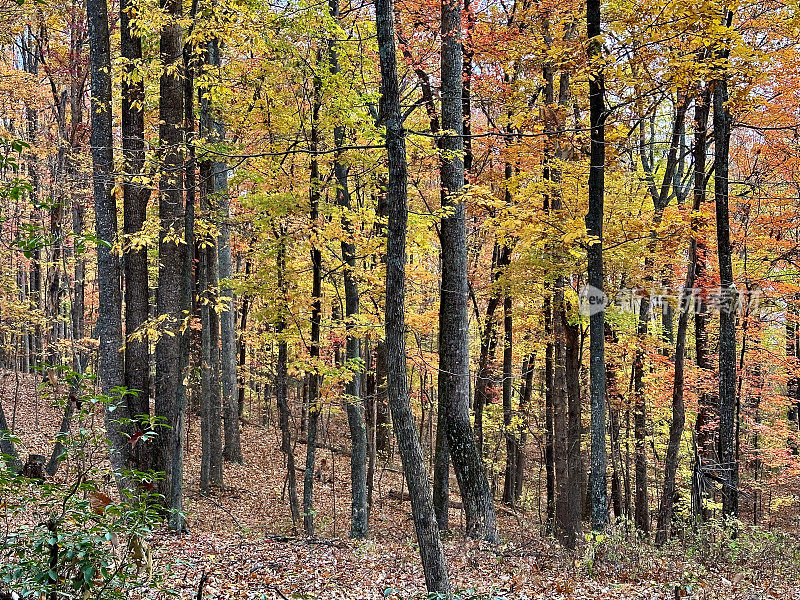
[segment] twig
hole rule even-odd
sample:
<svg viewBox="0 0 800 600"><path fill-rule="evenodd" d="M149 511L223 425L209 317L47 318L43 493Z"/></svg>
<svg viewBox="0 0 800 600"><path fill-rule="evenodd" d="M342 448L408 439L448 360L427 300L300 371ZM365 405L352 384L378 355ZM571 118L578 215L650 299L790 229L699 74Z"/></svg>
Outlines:
<svg viewBox="0 0 800 600"><path fill-rule="evenodd" d="M208 577L208 573L203 569L199 582L196 596L196 600L202 600L203 596L203 589Z"/></svg>
<svg viewBox="0 0 800 600"><path fill-rule="evenodd" d="M216 506L225 512L231 519L239 529L243 531L246 529L236 517L232 514L230 510L225 507L209 495L201 491L198 491L198 495L209 500Z"/></svg>
<svg viewBox="0 0 800 600"><path fill-rule="evenodd" d="M275 586L269 586L269 589L273 590L276 593L284 600L290 600Z"/></svg>

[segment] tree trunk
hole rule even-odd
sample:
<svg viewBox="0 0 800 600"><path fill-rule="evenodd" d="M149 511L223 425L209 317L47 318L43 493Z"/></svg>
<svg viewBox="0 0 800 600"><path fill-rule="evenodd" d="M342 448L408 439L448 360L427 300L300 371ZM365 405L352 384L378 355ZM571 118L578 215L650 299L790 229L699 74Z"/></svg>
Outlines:
<svg viewBox="0 0 800 600"><path fill-rule="evenodd" d="M9 428L2 405L0 403L0 458L12 472L19 472L22 465L19 455L12 438L12 433Z"/></svg>
<svg viewBox="0 0 800 600"><path fill-rule="evenodd" d="M164 68L160 81L159 118L160 158L161 173L159 183L159 270L157 296L157 313L162 320L165 331L161 331L155 349L156 374L154 383L155 395L155 415L164 421L155 444L154 467L166 474L159 484L159 489L172 509L171 526L178 522L174 509L182 493L180 475L182 471L182 422L181 399L184 394L180 332L186 317L182 303L183 279L186 267L183 247L185 219L183 196L182 162L184 143L184 81L182 65L182 30L179 22L182 12L181 3L176 0L162 0L162 6L168 18L160 34L160 53Z"/></svg>
<svg viewBox="0 0 800 600"><path fill-rule="evenodd" d="M588 285L595 289L590 291L602 302L603 279L603 216L605 149L605 103L604 77L602 65L601 18L601 0L587 0L587 35L589 39L587 50L591 76L589 82L590 118L591 138L590 145L589 206L586 218L587 234L593 238L587 250L588 266ZM604 309L602 303L590 317L591 452L590 488L592 512L592 527L597 530L603 530L608 522L606 461L605 428L605 397L606 391L605 372Z"/></svg>
<svg viewBox="0 0 800 600"><path fill-rule="evenodd" d="M238 342L238 409L240 418L243 414L245 398L244 372L246 364L246 347L244 334L247 330L248 317L251 301L248 293L242 296L240 311L240 334ZM251 273L251 259L248 257L245 262L245 279L248 280Z"/></svg>
<svg viewBox="0 0 800 600"><path fill-rule="evenodd" d="M695 521L705 518L707 512L704 505L704 498L706 494L706 483L702 465L709 460L713 454L713 436L710 431L709 422L713 419L714 403L705 389L700 391L698 402L698 410L695 426L695 452L692 481L692 513ZM693 150L694 174L693 206L701 207L706 201L706 179L707 129L710 106L710 89L706 86L698 96L695 102L694 146ZM707 370L711 368L708 357L708 338L706 329L707 317L704 300L698 295L694 298L695 354L698 369ZM696 236L695 275L695 283L701 281L705 270L705 248L701 239Z"/></svg>
<svg viewBox="0 0 800 600"><path fill-rule="evenodd" d="M386 265L386 313L385 317L388 394L396 436L411 499L412 513L428 591L449 595L450 591L446 562L436 521L430 487L419 442L415 433L414 417L411 409L406 371L405 330L404 313L407 211L407 168L403 125L400 108L400 94L398 82L392 0L376 0L375 7L378 44L381 73L381 114L386 127L386 141L389 171L387 190L388 219Z"/></svg>
<svg viewBox="0 0 800 600"><path fill-rule="evenodd" d="M581 359L580 326L568 323L564 314L564 325L566 356L567 430L567 464L569 487L568 511L570 526L570 543L573 536L577 545L581 531L582 507L583 503L581 491L584 468L581 456L581 437L582 433L580 385Z"/></svg>
<svg viewBox="0 0 800 600"><path fill-rule="evenodd" d="M718 411L719 415L719 451L723 483L722 487L723 515L738 518L738 475L736 411L736 336L735 329L737 294L733 279L728 202L729 151L731 119L728 107L727 74L723 73L713 84L713 117L715 150L714 169L717 241L720 281L719 383ZM727 25L730 26L730 12Z"/></svg>
<svg viewBox="0 0 800 600"><path fill-rule="evenodd" d="M512 425L512 420L514 415L512 402L513 390L513 375L512 371L513 357L513 312L512 299L507 295L504 300L504 341L503 364L503 421L506 445L506 459L503 498L503 503L514 507L516 498L516 488L518 445L517 431Z"/></svg>
<svg viewBox="0 0 800 600"><path fill-rule="evenodd" d="M437 523L440 531L449 531L449 522L450 454L447 441L447 433L446 410L442 405L441 392L437 398L437 416L433 481L433 500Z"/></svg>
<svg viewBox="0 0 800 600"><path fill-rule="evenodd" d="M149 299L147 247L142 236L150 190L143 182L145 165L144 114L144 82L137 73L137 67L142 58L142 42L131 24L133 6L130 0L120 0L120 19L121 51L124 67L122 82L122 125L124 221L125 335L125 386L131 394L128 399L130 415L136 420L138 430L142 432L149 428L150 406L150 380L149 344L144 325L149 317ZM133 447L131 453L135 467L142 472L150 467L148 446L141 438Z"/></svg>
<svg viewBox="0 0 800 600"><path fill-rule="evenodd" d="M236 315L233 290L231 286L232 270L230 199L228 192L228 165L220 160L213 160L211 167L212 171L213 195L211 199L211 207L215 214L215 219L219 224L219 234L217 242L219 293L225 308L219 315L221 344L220 355L220 374L222 386L222 403L224 414L224 440L223 457L231 462L242 464L243 461L240 438L237 378ZM210 100L205 99L208 104L209 119L208 140L218 143L225 140L225 126L220 115L219 107L210 106ZM210 69L220 69L220 49L218 40L214 39L208 43L208 65Z"/></svg>
<svg viewBox="0 0 800 600"><path fill-rule="evenodd" d="M277 259L277 267L278 289L280 294L281 308L276 326L276 334L278 338L278 353L276 369L276 396L279 415L279 424L281 432L281 449L287 460L287 480L290 508L293 526L295 530L300 519L300 512L297 492L295 460L291 437L290 420L291 415L287 395L288 348L286 340L282 338L286 329L286 320L285 313L288 300L288 291L285 278L286 272L286 235L285 226L281 224L278 242Z"/></svg>
<svg viewBox="0 0 800 600"><path fill-rule="evenodd" d="M684 292L680 299L680 308L674 362L674 374L672 404L672 421L670 425L662 496L657 525L656 544L661 545L667 540L672 519L674 498L676 491L676 477L680 443L685 422L684 389L684 369L686 350L686 343L689 315L691 307L691 295L695 284L697 261L697 236L698 224L695 215L699 213L704 194L695 194L692 210L692 237L690 243ZM701 185L705 186L704 171Z"/></svg>
<svg viewBox="0 0 800 600"><path fill-rule="evenodd" d="M553 427L553 444L555 483L554 497L555 505L555 533L560 542L568 548L574 547L574 531L569 512L569 498L573 491L570 485L568 469L567 440L566 354L565 334L564 327L566 319L563 313L564 306L563 277L554 283L553 304L553 381L552 385Z"/></svg>
<svg viewBox="0 0 800 600"><path fill-rule="evenodd" d="M442 219L441 230L442 275L439 320L439 410L445 410L447 440L463 501L468 536L495 542L498 538L496 528L494 507L483 463L475 442L469 416L469 395L470 391L467 301L468 297L465 207L458 196L463 186L464 172L460 154L463 150L462 77L461 18L461 3L454 0L443 0L441 8L442 126L444 131L456 133L443 135L440 148L446 153L441 162L441 182L444 195L444 204L452 208L452 214Z"/></svg>
<svg viewBox="0 0 800 600"><path fill-rule="evenodd" d="M318 419L321 408L319 396L320 375L319 370L321 310L321 283L322 261L321 252L316 237L319 223L320 181L319 165L317 153L319 142L318 120L320 107L321 82L314 74L314 92L311 127L311 147L312 157L310 163L310 217L313 237L311 254L312 266L312 300L310 352L312 371L309 375L308 394L309 392L307 435L307 447L304 478L303 499L303 507L304 529L307 536L314 536L313 482L317 436Z"/></svg>
<svg viewBox="0 0 800 600"><path fill-rule="evenodd" d="M110 43L106 0L87 0L87 9L90 50L89 59L91 78L91 150L97 245L97 276L99 295L97 329L99 340L99 380L102 393L110 398L105 410L105 425L110 444L110 463L121 493L130 488L125 472L129 469L128 441L123 432L123 423L128 414L123 399L118 397L116 390L124 385L124 365L122 351L122 296L120 286L120 263L112 249L117 240L117 213L116 200L113 193L114 179Z"/></svg>
<svg viewBox="0 0 800 600"><path fill-rule="evenodd" d="M500 265L509 263L507 254L511 249L495 241L492 254L491 271L491 288L490 295L483 320L483 327L481 333L481 344L475 384L473 407L475 435L479 450L483 456L485 449L483 429L483 414L486 406L492 398L493 374L490 364L494 359L497 342L497 329L495 312L500 303L500 295L496 287L496 283L501 273Z"/></svg>
<svg viewBox="0 0 800 600"><path fill-rule="evenodd" d="M198 290L198 299L201 309L201 429L202 450L200 488L206 492L212 485L223 486L223 457L220 394L220 330L219 315L216 308L219 299L216 293L218 286L218 265L217 240L212 236L207 235L198 240L200 264L200 284ZM206 159L200 163L200 174L201 188L200 203L202 218L209 222L215 221L215 167L213 161ZM201 109L200 128L200 139L214 139L214 131L210 103L202 88L199 92ZM216 42L212 40L208 45L208 55L210 64Z"/></svg>
<svg viewBox="0 0 800 600"><path fill-rule="evenodd" d="M354 369L345 389L347 414L352 443L351 464L351 524L350 537L358 539L365 538L368 533L368 516L366 464L367 450L366 427L364 417L364 408L361 391L361 376L355 369L355 363L361 360L361 346L359 338L353 333L354 321L359 313L359 294L358 283L354 271L356 267L356 245L342 238L341 246L343 261L347 264L344 273L345 305L347 338L346 343L346 359L349 367ZM341 159L341 149L345 144L345 128L337 124L334 128L334 143L337 150L335 155L334 172L337 184L337 202L343 209L342 226L347 238L354 239L353 226L349 216L351 199L348 184L348 167ZM329 39L328 46L330 70L333 75L339 73L338 55L334 40ZM339 0L329 0L329 9L332 19L339 20Z"/></svg>
<svg viewBox="0 0 800 600"><path fill-rule="evenodd" d="M517 450L518 455L516 461L517 472L515 494L515 500L518 502L522 495L525 471L525 450L527 442L529 419L529 415L532 391L534 366L534 355L530 355L523 361L522 372L521 371L523 388L520 395L519 408L519 412L523 420L520 430L519 444Z"/></svg>
<svg viewBox="0 0 800 600"><path fill-rule="evenodd" d="M555 345L551 338L552 334L552 296L548 295L545 299L544 314L544 331L547 339L545 353L545 430L544 435L545 441L544 456L546 475L546 532L552 533L555 522L555 453L553 396Z"/></svg>

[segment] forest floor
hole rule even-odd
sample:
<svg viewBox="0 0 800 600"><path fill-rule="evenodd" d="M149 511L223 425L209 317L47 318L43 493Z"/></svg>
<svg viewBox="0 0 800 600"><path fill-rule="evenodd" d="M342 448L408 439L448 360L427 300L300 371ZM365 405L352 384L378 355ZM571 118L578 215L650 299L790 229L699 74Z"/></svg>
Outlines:
<svg viewBox="0 0 800 600"><path fill-rule="evenodd" d="M363 599L424 597L424 580L414 537L409 502L403 499L399 460L385 460L377 470L368 541L349 540L349 457L325 448L318 450L318 464L325 458L321 481L315 481L317 539L307 540L293 531L285 493L285 470L276 427L242 424L244 465L225 464L226 487L205 495L199 492L199 419L189 419L185 501L189 533L178 536L162 529L151 540L157 577L180 598L196 598L204 573L203 599ZM703 536L683 536L659 550L621 529L572 553L562 551L552 539L541 536L540 519L536 506L526 511L498 510L502 544L494 546L464 539L462 511L451 508L452 533L444 540L452 584L462 598L643 599L658 598L757 599L800 597L800 549L796 535L745 532L733 545L713 531ZM49 455L61 414L37 393L36 380L26 378L19 382L1 377L0 394L10 425L13 420L23 456L29 452ZM329 439L346 440L339 432L341 417L333 416ZM298 443L294 451L302 465L306 447ZM154 589L144 595L150 598L167 597Z"/></svg>

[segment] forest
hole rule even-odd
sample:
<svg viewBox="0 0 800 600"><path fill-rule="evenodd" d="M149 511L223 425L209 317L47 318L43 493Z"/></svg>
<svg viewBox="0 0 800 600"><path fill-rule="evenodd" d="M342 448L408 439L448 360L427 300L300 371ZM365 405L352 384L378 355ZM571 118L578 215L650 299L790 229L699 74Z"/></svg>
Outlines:
<svg viewBox="0 0 800 600"><path fill-rule="evenodd" d="M800 2L787 0L0 0L0 600L366 598L476 600L543 598L800 598L800 44Z"/></svg>

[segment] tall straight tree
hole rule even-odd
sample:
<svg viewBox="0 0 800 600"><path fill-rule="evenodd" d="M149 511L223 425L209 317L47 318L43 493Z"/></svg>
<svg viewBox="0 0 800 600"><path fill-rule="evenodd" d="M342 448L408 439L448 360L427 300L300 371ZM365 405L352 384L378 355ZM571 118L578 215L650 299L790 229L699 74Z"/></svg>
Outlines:
<svg viewBox="0 0 800 600"><path fill-rule="evenodd" d="M219 226L219 234L217 242L219 291L224 308L219 315L221 344L220 349L220 374L222 386L222 402L224 418L224 442L223 455L225 459L235 463L243 463L240 434L237 365L236 325L236 312L234 304L234 293L231 285L232 267L230 198L228 191L228 165L216 156L211 165L212 203ZM219 107L212 106L210 100L206 99L209 104L209 124L208 139L217 143L225 140L225 126L220 114ZM220 70L220 42L216 39L209 41L208 56L208 71Z"/></svg>
<svg viewBox="0 0 800 600"><path fill-rule="evenodd" d="M590 241L587 251L588 267L588 284L593 288L589 292L599 302L590 317L590 387L591 409L591 465L590 476L591 522L594 529L603 529L608 523L606 458L605 432L606 428L605 403L606 388L603 292L603 231L605 152L605 92L602 66L601 9L601 0L586 0L589 72L590 130L590 168L588 184L589 207L585 221Z"/></svg>
<svg viewBox="0 0 800 600"><path fill-rule="evenodd" d="M720 284L719 381L718 413L719 417L719 453L723 474L722 495L724 516L738 517L738 465L737 450L736 353L735 310L737 297L733 279L728 201L729 197L729 152L731 125L731 118L728 105L728 86L726 68L722 67L721 71L713 84L713 119L715 152L714 159L714 176L717 238ZM733 13L727 12L726 25L730 27ZM719 56L727 62L728 54L726 49Z"/></svg>
<svg viewBox="0 0 800 600"><path fill-rule="evenodd" d="M341 148L345 145L345 129L340 123L334 127L334 144L336 149L334 167L337 203L343 209L342 226L348 239L343 238L341 242L342 257L346 265L344 272L346 327L346 359L349 365L361 360L361 344L359 338L353 332L359 309L359 293L358 282L354 272L356 265L356 247L352 241L354 233L351 219L349 215L351 200L348 183L349 169L343 160ZM367 437L363 403L361 395L361 375L353 371L351 379L346 383L345 394L346 408L352 443L351 464L351 526L350 535L354 538L365 538L368 533L367 474ZM335 76L340 72L339 62L335 39L328 37L328 57L331 74ZM337 22L339 17L339 0L329 0L330 16Z"/></svg>
<svg viewBox="0 0 800 600"><path fill-rule="evenodd" d="M217 240L210 235L199 239L200 277L198 295L201 311L201 434L202 454L200 484L202 489L207 490L211 484L223 486L223 455L220 395L220 319L217 311L219 275L218 271L219 263ZM217 220L215 206L217 187L217 175L216 161L207 157L200 163L200 204L202 216L210 223ZM216 141L216 131L211 112L211 106L207 88L198 90L200 97L200 138ZM207 65L214 65L218 60L219 52L217 39L212 39L207 44L206 53ZM238 406L233 414L238 418Z"/></svg>
<svg viewBox="0 0 800 600"><path fill-rule="evenodd" d="M708 511L704 502L706 489L704 476L702 472L703 465L714 454L713 433L707 423L712 420L715 409L715 401L705 390L698 399L698 409L695 424L695 451L692 481L692 516L697 521L705 518ZM706 202L707 176L706 172L707 154L708 122L711 100L711 92L709 86L705 85L695 101L693 163L694 161L694 205L701 206ZM701 297L696 297L695 302L694 318L695 340L695 357L697 368L702 371L711 369L708 349L707 312ZM705 249L702 237L696 236L697 249L695 259L696 282L703 277L705 270Z"/></svg>
<svg viewBox="0 0 800 600"><path fill-rule="evenodd" d="M121 0L120 5L120 47L123 61L121 122L122 126L123 174L123 225L125 237L124 281L125 321L125 387L132 392L128 404L131 415L137 421L139 430L147 429L150 410L150 381L149 344L143 329L149 315L149 296L147 246L141 237L151 190L144 183L145 148L144 131L144 81L139 72L142 55L142 40L135 30L132 20L135 16L133 3L129 0ZM138 470L149 469L148 447L143 443L137 443L132 450L132 458Z"/></svg>
<svg viewBox="0 0 800 600"><path fill-rule="evenodd" d="M407 164L403 123L400 106L400 92L398 80L392 0L375 0L375 11L381 78L380 121L384 124L388 163L388 180L386 193L387 221L385 332L386 341L387 388L392 419L411 500L412 512L428 592L450 595L450 588L445 557L434 510L431 489L417 433L408 390L405 339L405 289L406 233L408 216L407 197Z"/></svg>
<svg viewBox="0 0 800 600"><path fill-rule="evenodd" d="M117 240L118 229L116 200L113 192L114 182L113 139L110 42L106 0L87 0L87 12L90 50L89 55L91 83L91 142L93 186L97 241L97 274L99 294L99 305L97 327L100 345L99 352L99 378L102 393L112 397L115 393L115 389L125 385L122 330L122 292L120 288L120 263L112 249ZM129 485L125 474L129 467L128 444L120 423L128 414L122 399L112 398L112 405L106 405L105 418L107 434L111 444L110 462L121 492Z"/></svg>
<svg viewBox="0 0 800 600"><path fill-rule="evenodd" d="M439 317L439 409L444 415L438 422L446 425L448 446L461 492L466 519L467 535L497 542L495 510L484 466L474 438L469 416L470 379L469 374L468 297L465 207L459 195L464 183L464 168L461 156L463 149L461 3L456 0L441 0L441 85L443 134L441 139L442 163L440 168L443 203L450 213L442 219L440 234L442 270Z"/></svg>
<svg viewBox="0 0 800 600"><path fill-rule="evenodd" d="M286 279L286 225L280 222L276 232L277 242L276 271L280 305L275 330L278 337L278 352L276 368L276 401L279 413L279 425L281 432L281 449L286 458L287 466L287 480L288 492L293 529L296 529L300 516L299 503L297 493L295 459L291 436L290 419L291 415L288 400L288 345L285 338L288 291Z"/></svg>
<svg viewBox="0 0 800 600"><path fill-rule="evenodd" d="M321 406L319 400L320 374L318 370L320 354L320 334L322 307L321 294L322 256L318 237L319 225L319 208L321 199L320 186L321 181L320 176L318 151L319 147L319 120L321 83L316 72L313 77L313 92L310 140L311 159L310 164L310 217L312 228L311 253L312 269L312 299L310 344L311 370L309 374L308 395L309 393L307 443L303 493L303 509L304 529L307 536L314 536L313 491L315 456L317 440L317 426ZM316 62L320 63L320 52Z"/></svg>
<svg viewBox="0 0 800 600"><path fill-rule="evenodd" d="M155 348L155 413L165 424L156 443L154 467L165 474L159 487L174 515L176 500L181 494L182 454L182 431L183 366L180 335L186 315L182 295L186 266L183 246L185 241L185 211L183 195L184 107L183 45L180 21L182 6L178 0L162 0L161 6L167 17L160 34L160 56L163 68L160 80L159 113L159 168L159 266L157 300L157 312L166 331L161 331ZM173 526L180 520L171 517L170 521Z"/></svg>

